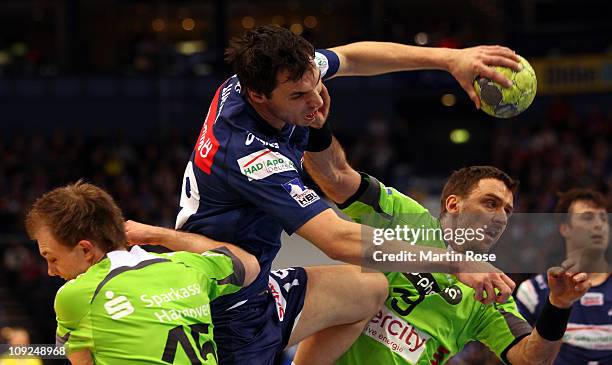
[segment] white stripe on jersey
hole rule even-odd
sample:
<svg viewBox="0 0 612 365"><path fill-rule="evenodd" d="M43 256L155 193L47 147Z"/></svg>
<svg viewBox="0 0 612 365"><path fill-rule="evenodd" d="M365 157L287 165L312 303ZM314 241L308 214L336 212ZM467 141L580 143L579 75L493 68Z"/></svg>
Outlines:
<svg viewBox="0 0 612 365"><path fill-rule="evenodd" d="M147 260L160 258L149 253L138 246L133 246L131 251L119 250L108 252L107 255L111 263L110 271L111 271L119 267L133 267L137 265L141 262Z"/></svg>
<svg viewBox="0 0 612 365"><path fill-rule="evenodd" d="M529 311L530 313L534 314L537 306L539 304L539 300L537 292L531 280L527 280L520 284L516 295L516 299L522 303Z"/></svg>

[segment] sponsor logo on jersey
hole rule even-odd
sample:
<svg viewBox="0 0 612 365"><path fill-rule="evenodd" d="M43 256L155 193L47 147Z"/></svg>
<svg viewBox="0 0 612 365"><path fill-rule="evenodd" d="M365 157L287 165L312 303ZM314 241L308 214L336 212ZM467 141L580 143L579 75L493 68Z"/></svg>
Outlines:
<svg viewBox="0 0 612 365"><path fill-rule="evenodd" d="M280 147L278 142L269 142L262 139L256 136L252 133L248 133L246 138L245 141L245 145L247 146L251 145L254 141L256 141L266 147L270 147L272 148L279 149Z"/></svg>
<svg viewBox="0 0 612 365"><path fill-rule="evenodd" d="M587 292L581 297L580 302L582 306L600 306L604 304L604 295L603 293L593 292Z"/></svg>
<svg viewBox="0 0 612 365"><path fill-rule="evenodd" d="M194 162L199 169L210 176L213 163L214 157L218 149L219 144L213 132L213 128L216 121L223 108L225 102L230 95L233 84L231 82L224 88L219 87L216 92L209 108L206 118L204 122L194 150L195 154Z"/></svg>
<svg viewBox="0 0 612 365"><path fill-rule="evenodd" d="M247 177L249 181L263 179L271 175L287 171L297 171L294 164L290 159L278 152L275 152L266 148L250 154L237 160L241 173Z"/></svg>
<svg viewBox="0 0 612 365"><path fill-rule="evenodd" d="M612 324L586 324L568 323L566 331L562 341L567 344L588 350L595 350L608 351L612 350Z"/></svg>
<svg viewBox="0 0 612 365"><path fill-rule="evenodd" d="M146 307L161 307L163 303L165 303L184 300L192 296L199 296L202 292L200 285L197 283L195 283L184 287L176 288L170 288L162 293L148 294L143 294L139 297L141 301L146 304Z"/></svg>
<svg viewBox="0 0 612 365"><path fill-rule="evenodd" d="M311 189L307 187L303 184L299 178L295 178L281 185L289 194L301 207L305 207L311 204L320 199L318 195Z"/></svg>
<svg viewBox="0 0 612 365"><path fill-rule="evenodd" d="M374 316L365 328L363 334L371 338L387 347L392 351L405 359L410 363L416 363L426 348L425 344L429 340L430 336L419 330L411 324L385 307Z"/></svg>
<svg viewBox="0 0 612 365"><path fill-rule="evenodd" d="M278 317L281 322L284 320L284 317L287 303L285 298L282 293L279 283L273 278L269 276L269 289L274 299L276 306Z"/></svg>
<svg viewBox="0 0 612 365"><path fill-rule="evenodd" d="M315 52L314 61L321 73L321 77L324 77L329 68L329 63L327 58L324 54L317 52Z"/></svg>
<svg viewBox="0 0 612 365"><path fill-rule="evenodd" d="M451 305L456 305L460 303L462 299L462 292L460 288L456 285L452 285L452 286L445 288L441 293L440 291L440 296Z"/></svg>
<svg viewBox="0 0 612 365"><path fill-rule="evenodd" d="M121 296L115 297L115 294L111 291L106 291L105 295L108 300L104 305L105 311L110 315L113 320L118 320L127 316L134 312L134 308L130 301L125 296Z"/></svg>

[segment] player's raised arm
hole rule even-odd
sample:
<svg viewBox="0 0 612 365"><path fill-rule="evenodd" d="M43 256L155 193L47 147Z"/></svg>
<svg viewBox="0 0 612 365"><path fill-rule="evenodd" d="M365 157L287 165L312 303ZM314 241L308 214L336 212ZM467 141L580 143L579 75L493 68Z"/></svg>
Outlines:
<svg viewBox="0 0 612 365"><path fill-rule="evenodd" d="M434 69L445 70L452 74L474 102L478 108L480 104L473 87L473 82L477 75L489 78L503 85L510 86L510 81L500 73L488 66L504 66L519 71L519 58L514 51L506 47L498 46L480 46L463 49L437 48L413 46L387 42L358 42L329 49L338 55L340 66L335 76L366 76L398 71L406 71L424 69Z"/></svg>
<svg viewBox="0 0 612 365"><path fill-rule="evenodd" d="M559 267L548 270L548 281L550 289L549 297L542 310L531 334L525 337L509 350L507 356L509 362L515 365L551 364L555 359L562 344L562 339L567 326L572 304L588 291L591 286L586 273L578 273L572 272L572 268L563 268Z"/></svg>
<svg viewBox="0 0 612 365"><path fill-rule="evenodd" d="M133 245L139 244L160 245L174 251L184 251L196 253L200 253L221 247L226 247L241 261L245 269L245 277L244 286L248 286L258 275L260 268L259 264L256 258L238 246L228 243L213 240L205 236L198 234L180 231L172 229L144 224L136 221L128 220L125 224L126 235L128 240L128 244Z"/></svg>

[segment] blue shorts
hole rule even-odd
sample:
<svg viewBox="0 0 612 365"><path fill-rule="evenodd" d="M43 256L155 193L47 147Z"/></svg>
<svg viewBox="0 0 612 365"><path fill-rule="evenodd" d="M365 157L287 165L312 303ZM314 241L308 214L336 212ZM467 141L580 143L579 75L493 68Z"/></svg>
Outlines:
<svg viewBox="0 0 612 365"><path fill-rule="evenodd" d="M298 322L304 303L307 284L307 274L303 267L295 267L270 272L268 289L242 304L238 303L221 313L217 314L213 317L214 329L214 340L217 346L219 365L271 365L279 363L284 349L289 341L293 329Z"/></svg>

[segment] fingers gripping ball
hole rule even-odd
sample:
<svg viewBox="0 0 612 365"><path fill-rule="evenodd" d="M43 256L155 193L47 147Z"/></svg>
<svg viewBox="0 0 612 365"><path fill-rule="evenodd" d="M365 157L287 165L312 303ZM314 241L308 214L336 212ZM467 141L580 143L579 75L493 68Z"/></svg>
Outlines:
<svg viewBox="0 0 612 365"><path fill-rule="evenodd" d="M515 71L509 68L498 66L494 68L509 79L512 83L511 88L506 88L495 82L485 77L478 77L474 82L475 90L481 101L481 109L491 116L502 118L509 118L519 114L529 107L535 97L537 88L537 82L536 75L531 65L522 57L520 57L522 69L519 71Z"/></svg>

